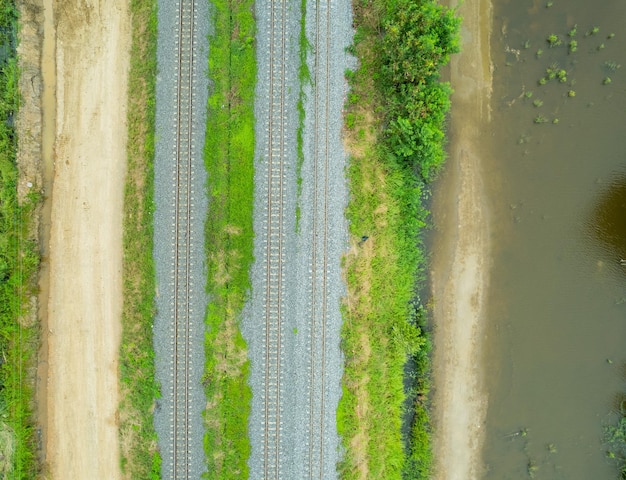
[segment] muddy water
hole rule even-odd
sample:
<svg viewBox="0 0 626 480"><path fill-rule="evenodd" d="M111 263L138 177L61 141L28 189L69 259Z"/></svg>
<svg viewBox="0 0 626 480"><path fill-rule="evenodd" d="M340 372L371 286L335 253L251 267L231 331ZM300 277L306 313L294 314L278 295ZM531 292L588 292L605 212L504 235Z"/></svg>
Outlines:
<svg viewBox="0 0 626 480"><path fill-rule="evenodd" d="M607 460L602 428L613 420L626 386L626 266L620 266L620 259L626 259L626 59L625 4L622 0L574 1L542 1L494 0L492 47L493 75L492 128L483 135L491 153L484 162L486 191L491 211L492 264L484 352L488 398L483 457L486 479L516 479L533 478L580 480L618 478L614 464ZM565 71L563 82L556 78L540 86L538 82L550 67ZM546 39L551 33L559 36L563 45L550 48ZM576 53L568 53L568 41L577 40ZM577 34L571 38L566 35L577 23ZM599 30L594 34L586 35L595 25Z"/></svg>

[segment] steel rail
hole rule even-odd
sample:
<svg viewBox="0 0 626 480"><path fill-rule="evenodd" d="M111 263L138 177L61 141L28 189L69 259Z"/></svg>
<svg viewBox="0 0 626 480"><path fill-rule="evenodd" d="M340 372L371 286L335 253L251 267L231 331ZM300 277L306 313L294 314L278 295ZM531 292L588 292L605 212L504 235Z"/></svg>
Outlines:
<svg viewBox="0 0 626 480"><path fill-rule="evenodd" d="M174 213L174 276L173 337L172 426L172 476L177 479L190 479L190 473L190 376L190 319L191 257L190 252L191 230L192 181L193 107L193 73L195 0L180 0L179 5L177 59L176 118L175 170L176 186Z"/></svg>
<svg viewBox="0 0 626 480"><path fill-rule="evenodd" d="M265 269L266 277L265 306L265 374L263 417L263 474L266 479L280 479L281 435L281 372L282 354L281 347L283 304L282 306L283 287L284 188L285 134L285 79L286 57L286 23L287 5L286 0L270 0L270 33L268 147L267 164L268 180L267 217ZM277 21L281 22L277 29Z"/></svg>
<svg viewBox="0 0 626 480"><path fill-rule="evenodd" d="M309 409L309 431L312 438L318 429L319 439L310 438L308 456L309 478L323 479L324 473L325 374L326 364L326 329L328 309L327 300L328 290L327 286L328 266L328 207L329 185L329 139L330 45L330 2L326 0L325 32L322 33L323 18L319 11L322 0L316 0L315 19L314 103L314 122L313 135L314 139L313 172L314 181L313 192L314 196L313 209L313 238L311 268L311 335L310 339L311 363ZM320 188L323 188L321 215L323 234L321 239L322 249L322 267L320 273L317 268L318 234L320 215L319 206ZM318 329L320 337L320 366L316 372L317 356L316 358ZM326 38L326 48L324 58L320 62L320 52L321 38ZM321 279L321 305L318 312L318 289L317 284ZM321 166L324 178L323 185L319 185L319 176ZM319 399L315 399L316 381L319 381ZM316 409L315 400L319 400L319 418ZM321 81L325 82L325 90L320 89ZM320 141L320 131L323 131L323 141ZM319 121L322 112L324 113L323 120ZM319 475L314 475L317 469Z"/></svg>

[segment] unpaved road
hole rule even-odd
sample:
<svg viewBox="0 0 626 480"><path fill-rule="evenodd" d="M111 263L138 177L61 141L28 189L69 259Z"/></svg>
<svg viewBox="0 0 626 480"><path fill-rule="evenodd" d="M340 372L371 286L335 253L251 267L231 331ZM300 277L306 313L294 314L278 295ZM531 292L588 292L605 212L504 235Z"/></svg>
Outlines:
<svg viewBox="0 0 626 480"><path fill-rule="evenodd" d="M48 343L47 415L45 455L52 479L113 479L120 478L118 436L116 413L118 404L118 354L122 297L122 208L126 145L126 97L130 34L127 0L57 0L53 6L57 27L57 103L54 180L53 184L49 262L50 266L47 339Z"/></svg>
<svg viewBox="0 0 626 480"><path fill-rule="evenodd" d="M462 35L462 53L454 56L451 65L451 83L454 90L450 129L451 137L447 170L438 187L433 213L435 224L437 229L431 274L434 305L434 418L435 427L434 450L436 464L434 478L444 480L472 480L481 476L481 449L483 441L482 428L486 411L486 397L482 387L482 370L481 343L485 318L485 305L489 276L488 208L483 193L481 159L485 153L483 147L488 129L491 86L491 68L489 50L491 7L489 0L467 0L459 7L459 13L463 18Z"/></svg>

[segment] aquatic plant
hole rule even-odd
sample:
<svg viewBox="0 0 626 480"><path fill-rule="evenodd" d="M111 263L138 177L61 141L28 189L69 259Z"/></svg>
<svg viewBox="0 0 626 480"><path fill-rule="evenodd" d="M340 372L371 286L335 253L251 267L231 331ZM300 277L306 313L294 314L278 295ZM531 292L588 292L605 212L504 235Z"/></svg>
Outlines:
<svg viewBox="0 0 626 480"><path fill-rule="evenodd" d="M549 44L550 48L558 46L562 44L562 41L559 36L555 34L552 34L547 37L547 41Z"/></svg>
<svg viewBox="0 0 626 480"><path fill-rule="evenodd" d="M526 91L524 94L525 98L529 98L528 99L532 98L533 94L533 92L531 91Z"/></svg>
<svg viewBox="0 0 626 480"><path fill-rule="evenodd" d="M577 34L577 25L576 23L568 33L568 35L571 39L572 38Z"/></svg>
<svg viewBox="0 0 626 480"><path fill-rule="evenodd" d="M576 92L573 90L569 90L567 94L567 96L571 98L576 96Z"/></svg>
<svg viewBox="0 0 626 480"><path fill-rule="evenodd" d="M541 57L542 53L543 55L543 51L542 49L538 49L536 52L536 56L537 58Z"/></svg>
<svg viewBox="0 0 626 480"><path fill-rule="evenodd" d="M602 83L604 84L602 85L607 85L611 83L612 82L611 78L607 76L608 77L605 77Z"/></svg>
<svg viewBox="0 0 626 480"><path fill-rule="evenodd" d="M536 107L541 107L543 105L543 101L539 99L537 99L533 101L533 105Z"/></svg>
<svg viewBox="0 0 626 480"><path fill-rule="evenodd" d="M571 40L569 43L569 52L571 53L575 53L577 50L577 41L575 40Z"/></svg>
<svg viewBox="0 0 626 480"><path fill-rule="evenodd" d="M536 124L542 124L547 122L548 120L542 115L537 115L539 116L535 117L534 122Z"/></svg>
<svg viewBox="0 0 626 480"><path fill-rule="evenodd" d="M530 42L531 41L527 40L523 43L523 48L526 49L530 48Z"/></svg>
<svg viewBox="0 0 626 480"><path fill-rule="evenodd" d="M611 39L614 38L615 34L616 33L610 33L607 37L607 39Z"/></svg>
<svg viewBox="0 0 626 480"><path fill-rule="evenodd" d="M597 48L598 52L599 51L605 48L605 46L603 42L602 44L600 44Z"/></svg>
<svg viewBox="0 0 626 480"><path fill-rule="evenodd" d="M591 36L597 34L599 31L599 27L595 26L584 35L586 36Z"/></svg>
<svg viewBox="0 0 626 480"><path fill-rule="evenodd" d="M539 79L538 82L539 85L545 85L547 83L547 79L544 77L543 77Z"/></svg>
<svg viewBox="0 0 626 480"><path fill-rule="evenodd" d="M552 124L556 124L555 125L559 123L559 118L555 118L552 120Z"/></svg>

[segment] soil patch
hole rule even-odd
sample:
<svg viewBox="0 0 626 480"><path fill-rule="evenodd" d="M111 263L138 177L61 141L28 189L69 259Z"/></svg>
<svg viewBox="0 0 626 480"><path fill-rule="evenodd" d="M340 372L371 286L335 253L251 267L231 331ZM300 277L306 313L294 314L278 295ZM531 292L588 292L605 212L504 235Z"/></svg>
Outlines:
<svg viewBox="0 0 626 480"><path fill-rule="evenodd" d="M54 479L120 478L120 469L117 410L119 399L118 388L118 361L121 324L122 293L122 215L126 144L127 75L129 66L130 22L127 1L66 0L53 3L56 26L56 91L57 107L50 239L48 321L47 434L45 452L51 475Z"/></svg>

